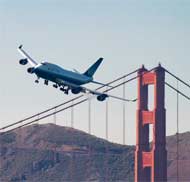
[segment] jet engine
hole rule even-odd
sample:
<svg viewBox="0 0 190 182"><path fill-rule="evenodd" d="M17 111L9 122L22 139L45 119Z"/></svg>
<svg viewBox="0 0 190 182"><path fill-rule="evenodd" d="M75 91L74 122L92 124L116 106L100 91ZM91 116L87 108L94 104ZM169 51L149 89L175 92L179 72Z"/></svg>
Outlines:
<svg viewBox="0 0 190 182"><path fill-rule="evenodd" d="M27 69L27 72L31 74L34 73L35 68L31 67Z"/></svg>
<svg viewBox="0 0 190 182"><path fill-rule="evenodd" d="M82 88L78 87L79 88L75 88L71 89L71 92L74 94L79 94L82 90Z"/></svg>
<svg viewBox="0 0 190 182"><path fill-rule="evenodd" d="M28 62L28 60L26 59L20 59L19 63L22 65L26 65Z"/></svg>
<svg viewBox="0 0 190 182"><path fill-rule="evenodd" d="M100 94L102 95L98 95L97 98L98 101L103 101L109 96L106 94Z"/></svg>

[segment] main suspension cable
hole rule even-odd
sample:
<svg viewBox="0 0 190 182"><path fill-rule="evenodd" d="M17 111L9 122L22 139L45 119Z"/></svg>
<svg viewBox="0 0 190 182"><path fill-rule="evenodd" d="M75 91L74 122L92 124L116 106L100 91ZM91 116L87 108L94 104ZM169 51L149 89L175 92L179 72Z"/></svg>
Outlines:
<svg viewBox="0 0 190 182"><path fill-rule="evenodd" d="M10 130L7 131L12 131L16 129L21 128L21 127L29 125L37 121L37 120L41 120L51 116L52 115L59 113L65 110L80 104L88 100L88 98L86 98L80 101L70 105L66 107L59 110L57 110L51 113L33 120L29 122L14 128ZM26 121L26 119L24 120L19 121L15 124L15 123L8 126L6 126L2 128L0 128L0 130L6 129L17 124L22 123L20 122ZM139 75L134 77L131 79L125 81L125 82L126 83L130 82L142 75L146 73L143 73ZM125 83L120 83L122 84L119 84L114 87L116 88L122 85L123 84ZM130 74L133 73L137 72L140 69L136 70L130 73ZM107 90L102 93L107 92L110 90L108 88ZM101 86L102 89L105 86ZM71 101L67 101L68 104ZM152 69L149 71L148 71L149 73ZM32 116L29 118L33 118ZM113 88L112 86L111 89ZM72 101L74 100L73 98Z"/></svg>
<svg viewBox="0 0 190 182"><path fill-rule="evenodd" d="M83 97L85 95L83 94L81 95L76 97L70 100L55 106L43 111L33 115L29 117L27 117L23 119L11 124L4 127L0 128L0 130L3 130L18 124L25 121L29 120L35 117L46 113L50 111L58 108L69 103L79 99ZM124 78L125 77L127 77L137 72L138 72L139 69L137 69L129 73L124 75L124 76L118 78L106 84L104 85L106 86L101 86L94 90L98 90L107 86L108 85L112 84Z"/></svg>
<svg viewBox="0 0 190 182"><path fill-rule="evenodd" d="M173 87L173 86L166 82L165 83L166 85L181 95L185 98L189 100L190 100L190 97L186 95L177 89Z"/></svg>
<svg viewBox="0 0 190 182"><path fill-rule="evenodd" d="M80 104L88 100L88 98L86 98L82 100L78 102L77 102L59 110L57 110L51 113L33 120L29 122L7 131L12 131L16 129L20 128L24 126L26 126L35 122L46 118L70 108ZM136 76L121 83L103 91L102 93L104 93L114 89L122 85L132 81L143 75L148 73L156 69L158 67L155 67L151 69ZM47 112L47 110L32 116L19 121L4 127L0 128L0 130L3 130L13 126L21 123L28 120L34 118L32 117L38 116ZM95 90L97 90L115 82L118 81L126 76L126 77L139 71L139 69L136 70L119 78L113 81L108 83L107 85L103 86L100 87ZM48 109L48 111L51 111L53 109L58 108L58 107L74 101L75 100L82 97L84 95L81 95L77 97L66 102L62 104L60 104L50 109ZM134 99L133 102L134 102L138 99Z"/></svg>
<svg viewBox="0 0 190 182"><path fill-rule="evenodd" d="M164 68L165 69L165 73L166 72L172 76L179 81L185 85L190 88L190 84L189 84L178 77L172 73L168 71L168 70Z"/></svg>

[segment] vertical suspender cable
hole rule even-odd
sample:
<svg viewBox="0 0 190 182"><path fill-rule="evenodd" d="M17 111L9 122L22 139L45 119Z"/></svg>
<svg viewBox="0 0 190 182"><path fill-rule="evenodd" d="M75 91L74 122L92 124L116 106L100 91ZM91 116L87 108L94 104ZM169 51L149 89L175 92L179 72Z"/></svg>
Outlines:
<svg viewBox="0 0 190 182"><path fill-rule="evenodd" d="M125 106L125 101L123 101L123 145L125 145L125 134L126 136L125 131L126 124L125 121L126 123L125 113L126 115L125 111L126 107L125 109L126 104ZM123 85L123 99L125 99L125 90L126 92L125 85L126 87L125 83ZM123 81L124 82L125 82L125 76Z"/></svg>
<svg viewBox="0 0 190 182"><path fill-rule="evenodd" d="M53 158L54 166L56 164L57 160L57 156L56 149L57 151L56 145L55 143L55 146L53 148ZM56 107L55 106L54 112L55 112L53 116L53 121L56 126L57 122L56 111ZM50 152L50 154L51 154L51 153Z"/></svg>
<svg viewBox="0 0 190 182"><path fill-rule="evenodd" d="M22 127L18 129L18 140L16 148L16 151L19 151L19 148L22 149L21 152L22 153L21 157L18 156L20 155L17 155L16 160L17 161L18 160L23 160L25 156L26 155L24 155L26 151L24 150L26 150L23 144L23 141L25 140L22 139L23 135L22 136L23 131L23 127ZM21 179L22 179L22 175L18 175ZM17 168L19 165L16 161L16 164L17 166L18 164ZM21 122L21 127L23 123L24 122ZM19 158L21 158L22 159L17 159Z"/></svg>
<svg viewBox="0 0 190 182"><path fill-rule="evenodd" d="M90 135L91 133L91 100L89 97L88 102L88 131Z"/></svg>
<svg viewBox="0 0 190 182"><path fill-rule="evenodd" d="M126 101L123 100L123 145L127 144L126 143L125 139L126 135ZM123 86L123 99L127 98L126 97L126 84L124 83ZM122 163L124 167L125 164L125 150L123 150L122 155ZM123 79L123 83L124 81L125 82L126 78L125 76Z"/></svg>
<svg viewBox="0 0 190 182"><path fill-rule="evenodd" d="M54 123L56 126L56 118L57 120L56 115L56 106L55 108L55 112L53 116Z"/></svg>
<svg viewBox="0 0 190 182"><path fill-rule="evenodd" d="M87 156L88 154L87 158L86 167L86 179L88 179L91 174L92 164L92 162L91 157L92 159L91 150L91 143L89 139L88 141L88 151ZM91 134L91 100L89 96L88 97L88 133Z"/></svg>
<svg viewBox="0 0 190 182"><path fill-rule="evenodd" d="M74 107L72 106L71 109L71 126L73 129L74 125ZM72 105L75 103L74 102L74 101L72 101Z"/></svg>
<svg viewBox="0 0 190 182"><path fill-rule="evenodd" d="M108 165L109 153L107 152L109 152L108 148L108 144L109 143L105 142L105 146L106 144L105 149L105 181L108 181ZM107 98L106 101L106 117L105 115L106 123L106 139L108 142L108 118L109 120L108 115L108 106L109 98Z"/></svg>
<svg viewBox="0 0 190 182"><path fill-rule="evenodd" d="M74 168L75 162L75 155L72 149L71 154L71 171L70 175L71 173L70 180L70 181L74 181L75 177L74 178L75 174L75 166ZM72 100L71 115L71 127L74 128L74 105L73 107L74 103L74 100ZM72 136L72 140L71 145L74 145L74 134L73 136L74 132L75 131L71 131L73 132Z"/></svg>
<svg viewBox="0 0 190 182"><path fill-rule="evenodd" d="M106 117L105 115L106 119L105 117L106 121L106 140L108 140L108 102L109 98L107 98L106 103Z"/></svg>
<svg viewBox="0 0 190 182"><path fill-rule="evenodd" d="M179 181L179 93L177 92L177 109L176 107L177 111L176 115L177 113L177 135L176 133L177 141L177 182ZM177 91L178 89L179 85L178 84L178 79L177 81Z"/></svg>

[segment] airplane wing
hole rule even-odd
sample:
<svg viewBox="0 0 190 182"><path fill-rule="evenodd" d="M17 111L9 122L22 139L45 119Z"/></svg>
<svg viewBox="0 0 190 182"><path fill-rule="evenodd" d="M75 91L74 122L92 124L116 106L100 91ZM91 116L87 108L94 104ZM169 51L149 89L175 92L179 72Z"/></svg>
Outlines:
<svg viewBox="0 0 190 182"><path fill-rule="evenodd" d="M97 100L99 101L103 101L107 98L109 97L112 98L117 99L122 101L133 102L134 102L138 99L127 99L112 95L105 92L101 92L94 90L78 85L68 82L66 82L62 80L58 79L57 82L62 85L66 85L70 87L71 89L74 88L78 88L82 89L79 91L82 93L95 95L97 96Z"/></svg>
<svg viewBox="0 0 190 182"><path fill-rule="evenodd" d="M22 46L21 44L18 48L18 50L23 57L27 59L27 60L33 67L39 64L31 58L22 48Z"/></svg>
<svg viewBox="0 0 190 182"><path fill-rule="evenodd" d="M82 89L88 91L90 94L97 95L97 99L100 101L103 101L108 97L116 99L123 101L132 102L134 102L138 99L127 99L112 95L105 92L101 92L94 90L89 89L85 87L81 87L84 88Z"/></svg>

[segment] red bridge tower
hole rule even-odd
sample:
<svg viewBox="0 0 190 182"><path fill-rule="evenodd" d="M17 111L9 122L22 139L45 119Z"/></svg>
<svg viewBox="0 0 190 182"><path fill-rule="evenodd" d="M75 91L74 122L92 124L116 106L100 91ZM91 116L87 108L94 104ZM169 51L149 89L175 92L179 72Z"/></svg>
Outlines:
<svg viewBox="0 0 190 182"><path fill-rule="evenodd" d="M138 103L136 125L136 140L135 163L135 182L146 182L150 181L153 182L160 181L167 181L167 162L166 139L166 122L165 97L165 70L159 65L153 72L149 72L143 67L139 70L138 75ZM148 85L154 85L154 107L152 111L148 110ZM153 132L153 140L150 146L149 139L149 126L152 125Z"/></svg>

